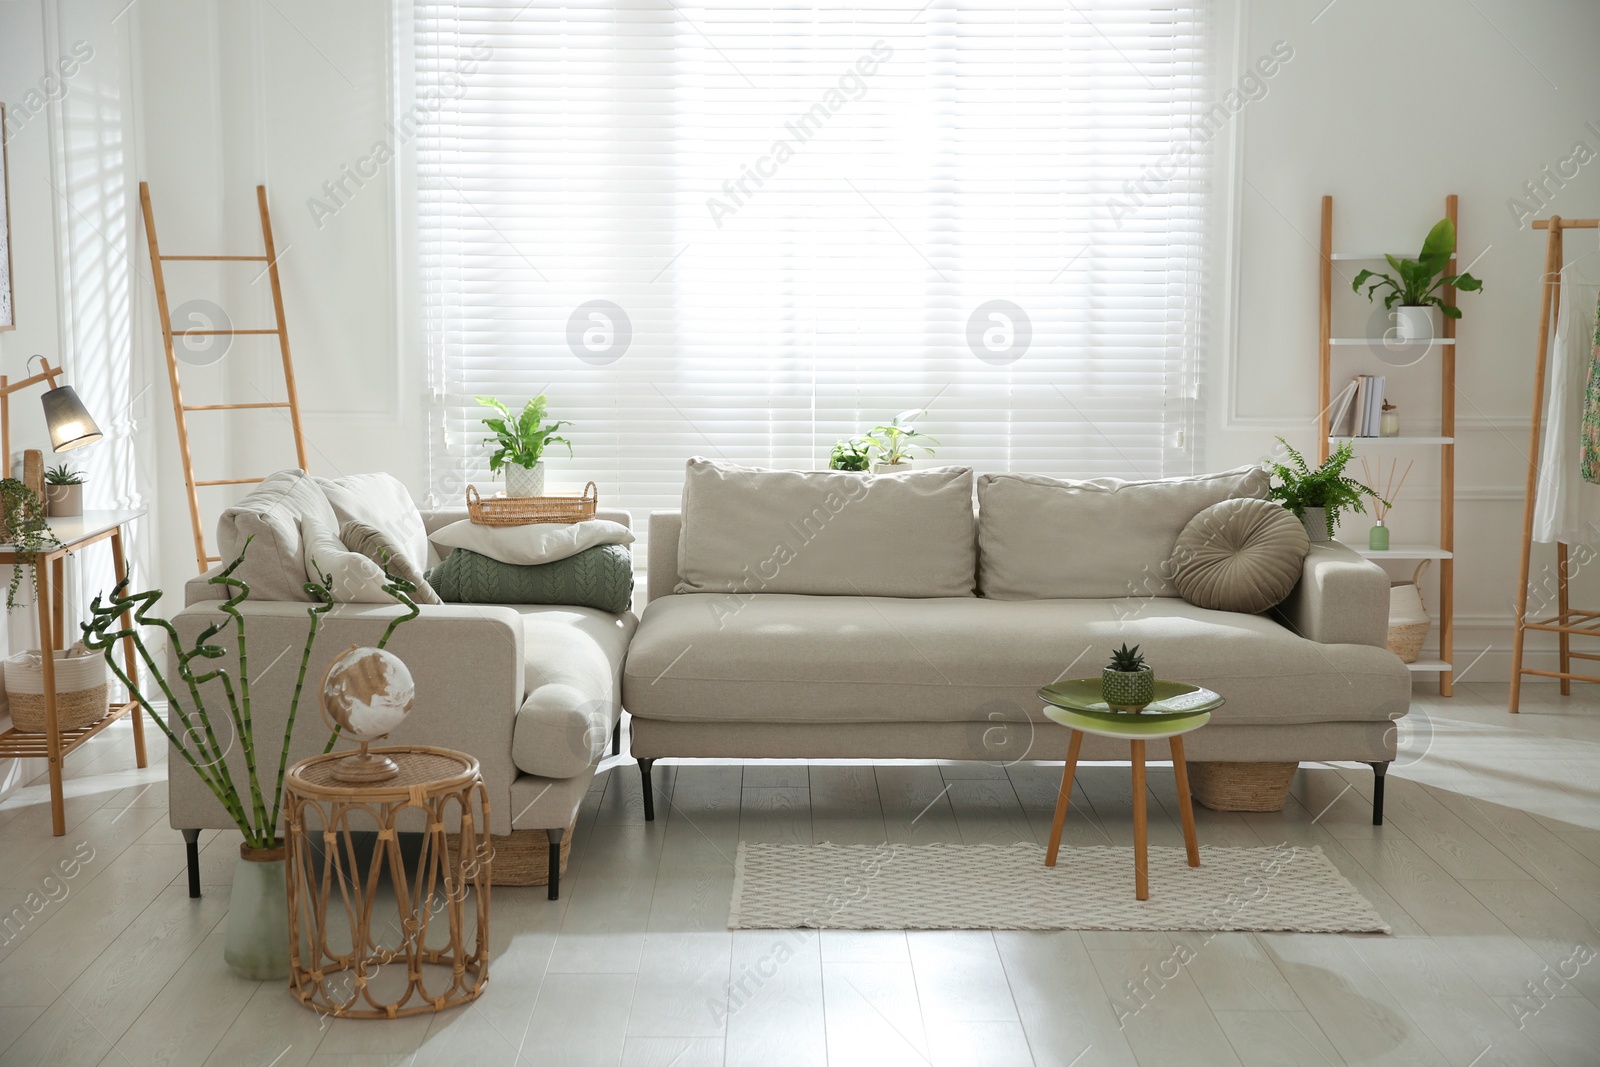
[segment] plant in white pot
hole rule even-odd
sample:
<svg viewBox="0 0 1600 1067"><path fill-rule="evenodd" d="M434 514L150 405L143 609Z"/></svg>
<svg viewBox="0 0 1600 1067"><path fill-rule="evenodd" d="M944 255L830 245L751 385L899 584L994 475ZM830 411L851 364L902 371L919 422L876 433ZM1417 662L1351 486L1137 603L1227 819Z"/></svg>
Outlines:
<svg viewBox="0 0 1600 1067"><path fill-rule="evenodd" d="M938 441L912 428L911 423L924 412L914 409L895 416L889 424L876 426L865 435L879 457L873 464L873 473L887 473L912 469L914 465L913 452L920 452L932 458L934 451L928 444L937 445Z"/></svg>
<svg viewBox="0 0 1600 1067"><path fill-rule="evenodd" d="M1146 664L1136 645L1130 650L1125 644L1113 652L1109 663L1102 671L1102 697L1112 710L1123 712L1138 712L1154 700L1154 670Z"/></svg>
<svg viewBox="0 0 1600 1067"><path fill-rule="evenodd" d="M47 515L51 517L66 517L81 516L83 512L82 492L85 479L83 472L71 469L65 463L45 470L45 478Z"/></svg>
<svg viewBox="0 0 1600 1067"><path fill-rule="evenodd" d="M249 597L249 584L231 576L244 558L243 553L209 581L234 594L217 606L231 622L239 663L237 677L221 668L196 674L195 662L222 658L228 650L212 641L230 625L221 621L205 628L187 649L170 621L149 615L163 594L160 589L128 594L126 578L105 598L97 594L90 608L91 621L82 625L85 646L101 655L135 700L152 708L152 692L167 704L170 716L151 715L173 748L223 806L243 836L232 885L224 959L237 976L252 980L278 980L289 976L288 919L284 845L279 829L290 742L321 616L334 607L330 577L302 586L315 603L308 607L309 626L281 741L270 801L262 785L261 741L254 735L245 619L237 607ZM382 649L398 625L420 614L409 595L416 586L385 569L385 591L410 610L390 622L377 646ZM150 654L139 628L153 626L164 632L177 665L173 676ZM132 641L143 667L139 675L154 687L130 677L114 653L124 638ZM221 720L214 687L208 697L201 687L215 680L220 686L227 719ZM331 751L340 732L333 730L324 751ZM243 790L235 774L241 763L246 779ZM126 612L133 612L133 625L124 627L121 620Z"/></svg>
<svg viewBox="0 0 1600 1067"><path fill-rule="evenodd" d="M542 457L547 446L556 441L566 446L572 456L572 445L566 438L557 435L557 431L572 424L565 421L546 422L547 398L542 394L528 401L519 414L514 414L503 402L491 397L476 397L479 404L496 410L500 415L481 420L494 434L483 442L497 446L489 459L490 472L498 473L504 467L506 474L506 493L508 497L531 497L544 495L544 469Z"/></svg>
<svg viewBox="0 0 1600 1067"><path fill-rule="evenodd" d="M1344 475L1344 469L1353 457L1353 442L1343 442L1316 470L1311 469L1302 455L1279 436L1293 466L1272 462L1272 470L1278 481L1269 491L1269 498L1280 502L1300 519L1312 541L1323 542L1332 540L1341 513L1348 511L1366 513L1362 498L1367 495L1388 506L1373 489Z"/></svg>
<svg viewBox="0 0 1600 1067"><path fill-rule="evenodd" d="M1363 269L1352 281L1352 290L1359 293L1365 284L1369 301L1376 299L1376 291L1386 289L1384 308L1394 312L1396 339L1402 341L1431 340L1435 335L1432 308L1437 307L1447 318L1461 319L1460 309L1444 301L1438 290L1447 285L1463 292L1481 291L1482 282L1468 273L1447 276L1443 273L1455 251L1456 237L1453 223L1447 218L1441 220L1430 230L1416 259L1397 257L1388 253L1384 257L1397 276Z"/></svg>

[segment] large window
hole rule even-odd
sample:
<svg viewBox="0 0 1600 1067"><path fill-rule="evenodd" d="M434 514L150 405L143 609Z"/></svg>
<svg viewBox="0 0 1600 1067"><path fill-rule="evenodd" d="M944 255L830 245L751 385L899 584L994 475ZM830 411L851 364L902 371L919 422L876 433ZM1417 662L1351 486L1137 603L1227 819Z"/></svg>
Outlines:
<svg viewBox="0 0 1600 1067"><path fill-rule="evenodd" d="M496 394L513 403L548 392L553 414L571 421L576 458L552 454L551 484L599 483L604 503L647 510L676 507L684 458L695 454L769 467L823 467L833 441L921 407L920 429L941 441L937 461L1066 475L1160 476L1197 467L1198 353L1208 318L1202 264L1208 217L1207 148L1214 131L1209 12L1205 0L835 0L831 3L468 0L414 5L415 59L422 125L416 143L423 314L437 409L432 454L435 489L457 499L464 481L487 482L476 394Z"/></svg>

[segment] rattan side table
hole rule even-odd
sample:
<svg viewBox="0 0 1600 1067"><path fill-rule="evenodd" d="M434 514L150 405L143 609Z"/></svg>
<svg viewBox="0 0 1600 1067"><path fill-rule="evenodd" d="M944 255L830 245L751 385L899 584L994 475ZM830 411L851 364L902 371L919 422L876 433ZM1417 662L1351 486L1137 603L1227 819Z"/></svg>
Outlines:
<svg viewBox="0 0 1600 1067"><path fill-rule="evenodd" d="M489 957L490 844L489 803L476 758L449 749L416 746L373 748L399 765L399 776L380 783L350 785L332 777L333 765L349 753L324 754L296 763L285 776L291 991L304 1005L337 1018L391 1018L444 1010L478 998L487 984ZM446 843L447 831L473 846L453 851ZM403 847L399 834L410 830L420 842ZM474 902L469 929L466 897Z"/></svg>

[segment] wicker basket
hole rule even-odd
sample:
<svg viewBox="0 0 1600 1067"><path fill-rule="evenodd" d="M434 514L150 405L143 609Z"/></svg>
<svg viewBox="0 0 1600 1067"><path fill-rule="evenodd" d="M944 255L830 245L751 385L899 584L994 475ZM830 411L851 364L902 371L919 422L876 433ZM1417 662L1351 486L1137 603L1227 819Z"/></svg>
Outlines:
<svg viewBox="0 0 1600 1067"><path fill-rule="evenodd" d="M1389 625L1386 643L1388 649L1406 663L1416 662L1420 655L1422 647L1430 631L1432 622L1421 594L1420 581L1432 560L1424 560L1415 571L1411 581L1392 584L1390 591Z"/></svg>
<svg viewBox="0 0 1600 1067"><path fill-rule="evenodd" d="M513 526L540 523L559 523L570 524L594 518L597 510L597 486L590 480L581 496L501 497L481 498L475 486L467 486L467 509L472 523L493 526Z"/></svg>
<svg viewBox="0 0 1600 1067"><path fill-rule="evenodd" d="M95 724L109 711L109 687L107 665L99 655L68 657L66 652L56 652L54 664L57 725L59 732L73 731ZM22 653L4 661L4 675L14 727L20 732L43 733L46 728L42 661L37 651Z"/></svg>
<svg viewBox="0 0 1600 1067"><path fill-rule="evenodd" d="M1192 797L1206 808L1222 811L1272 812L1279 811L1285 806L1294 774L1298 768L1298 762L1192 762L1187 764Z"/></svg>
<svg viewBox="0 0 1600 1067"><path fill-rule="evenodd" d="M491 835L490 884L498 886L539 886L549 884L549 840L545 829L515 830L509 835ZM561 875L566 873L573 841L576 818L564 833L560 853ZM452 858L457 854L459 835L447 834L447 840Z"/></svg>

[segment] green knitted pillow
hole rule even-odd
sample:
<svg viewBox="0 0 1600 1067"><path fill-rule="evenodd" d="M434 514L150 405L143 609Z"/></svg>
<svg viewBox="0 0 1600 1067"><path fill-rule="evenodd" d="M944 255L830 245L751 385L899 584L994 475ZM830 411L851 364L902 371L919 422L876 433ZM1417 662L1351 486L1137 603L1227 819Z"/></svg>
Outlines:
<svg viewBox="0 0 1600 1067"><path fill-rule="evenodd" d="M570 605L590 607L617 614L630 609L633 587L631 549L625 545L600 545L555 562L536 565L507 564L466 549L456 549L437 566L427 572L425 578L443 601L459 603Z"/></svg>

